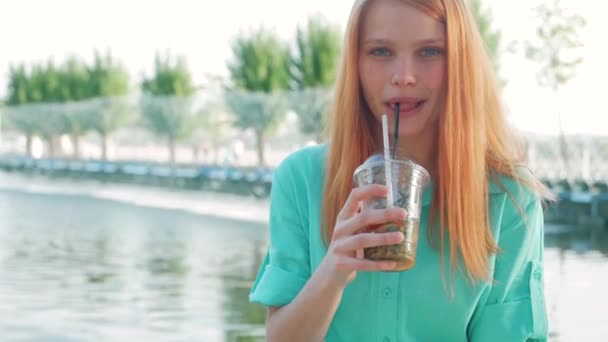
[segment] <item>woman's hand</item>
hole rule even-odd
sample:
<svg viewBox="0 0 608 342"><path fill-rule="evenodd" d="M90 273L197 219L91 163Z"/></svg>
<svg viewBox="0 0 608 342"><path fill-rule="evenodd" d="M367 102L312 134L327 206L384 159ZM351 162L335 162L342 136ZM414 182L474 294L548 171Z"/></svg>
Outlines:
<svg viewBox="0 0 608 342"><path fill-rule="evenodd" d="M350 194L344 206L338 215L331 242L323 262L323 266L332 278L340 285L344 287L354 279L357 271L385 271L393 269L396 265L396 261L375 261L363 259L361 253L364 248L396 244L402 242L404 237L401 232L369 233L367 227L394 221L403 221L408 214L403 208L377 209L371 209L360 212L360 206L363 201L386 196L388 190L387 186L373 184L353 189Z"/></svg>

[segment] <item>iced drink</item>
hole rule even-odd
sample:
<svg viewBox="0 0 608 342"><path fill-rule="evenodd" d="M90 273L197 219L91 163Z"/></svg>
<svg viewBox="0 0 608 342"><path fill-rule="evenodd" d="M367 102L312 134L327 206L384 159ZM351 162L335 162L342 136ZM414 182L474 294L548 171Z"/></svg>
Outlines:
<svg viewBox="0 0 608 342"><path fill-rule="evenodd" d="M366 259L375 260L392 260L398 262L394 271L402 271L412 268L415 264L418 239L422 196L425 187L429 181L429 174L424 168L410 160L390 160L389 164L391 168L391 177L392 184L386 184L385 167L387 163L382 155L374 155L354 171L354 179L357 186L362 186L372 184L380 184L389 186L392 190L393 206L406 209L408 213L407 217L404 221L396 222L389 222L380 225L368 227L368 231L380 233L398 231L402 232L406 238L399 244L369 248L364 249L364 255ZM363 203L362 210L387 208L387 197L371 199Z"/></svg>

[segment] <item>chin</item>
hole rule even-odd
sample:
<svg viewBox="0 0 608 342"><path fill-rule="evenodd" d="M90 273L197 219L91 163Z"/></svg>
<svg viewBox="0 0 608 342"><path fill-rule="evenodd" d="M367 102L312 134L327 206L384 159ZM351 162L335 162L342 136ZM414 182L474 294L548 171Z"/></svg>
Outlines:
<svg viewBox="0 0 608 342"><path fill-rule="evenodd" d="M399 137L413 137L418 136L422 134L430 129L430 127L405 127L401 126L399 130Z"/></svg>

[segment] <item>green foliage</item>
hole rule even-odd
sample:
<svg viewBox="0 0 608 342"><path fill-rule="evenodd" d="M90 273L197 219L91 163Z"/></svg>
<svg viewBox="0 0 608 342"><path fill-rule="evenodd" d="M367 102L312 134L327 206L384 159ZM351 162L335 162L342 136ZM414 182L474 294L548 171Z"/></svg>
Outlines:
<svg viewBox="0 0 608 342"><path fill-rule="evenodd" d="M192 110L192 98L180 96L151 96L146 94L141 99L144 123L151 131L160 136L175 140L181 140L190 136L197 127L199 120Z"/></svg>
<svg viewBox="0 0 608 342"><path fill-rule="evenodd" d="M100 52L95 52L93 65L88 70L89 75L88 88L90 88L90 94L87 98L94 97L110 97L127 95L129 88L129 76L124 66L109 53L103 56ZM82 79L86 78L83 74ZM74 74L77 75L76 71Z"/></svg>
<svg viewBox="0 0 608 342"><path fill-rule="evenodd" d="M527 42L527 49L526 53L527 57L541 64L537 75L537 79L540 85L548 87L556 91L559 87L567 82L574 77L576 67L582 62L582 58L575 56L575 51L579 48L583 46L578 37L578 30L582 28L586 25L585 19L578 15L568 15L560 5L560 1L556 0L550 4L543 4L537 8L537 12L540 22L537 28L537 40L533 42Z"/></svg>
<svg viewBox="0 0 608 342"><path fill-rule="evenodd" d="M335 81L338 61L340 53L342 34L338 26L326 22L323 17L318 15L309 18L306 27L298 27L296 38L296 48L291 57L291 68L292 88L300 91L289 97L291 106L295 111L299 118L300 132L312 135L317 142L321 142L326 120L326 115L330 101L330 89Z"/></svg>
<svg viewBox="0 0 608 342"><path fill-rule="evenodd" d="M163 55L157 54L155 58L155 64L154 75L150 78L144 79L141 86L143 92L151 95L160 96L191 96L194 92L194 88L191 77L184 58L178 56L174 62L170 54Z"/></svg>
<svg viewBox="0 0 608 342"><path fill-rule="evenodd" d="M145 126L158 135L167 138L171 163L175 162L175 142L186 139L192 135L200 124L199 114L193 111L192 95L194 90L190 74L183 59L179 57L175 63L169 55L162 57L157 54L155 62L155 69L152 77L144 79L141 86L144 93L141 101L142 117Z"/></svg>
<svg viewBox="0 0 608 342"><path fill-rule="evenodd" d="M226 99L229 107L233 109L239 118L234 122L235 126L242 129L252 129L256 132L266 136L275 131L286 115L288 107L283 94L279 93L268 94L238 91L228 91L226 94Z"/></svg>
<svg viewBox="0 0 608 342"><path fill-rule="evenodd" d="M298 27L296 37L296 48L291 57L292 68L290 69L293 82L293 89L299 89L325 87L329 87L335 83L337 64L340 53L342 34L339 27L326 22L323 17L317 15L309 18L306 27Z"/></svg>
<svg viewBox="0 0 608 342"><path fill-rule="evenodd" d="M21 64L17 66L9 65L8 86L8 95L6 101L6 105L17 105L26 103L30 102L29 85L29 75L24 64Z"/></svg>
<svg viewBox="0 0 608 342"><path fill-rule="evenodd" d="M82 117L90 117L90 124L94 130L104 137L119 129L134 119L135 111L127 105L126 98L129 91L129 77L128 73L122 64L113 58L109 53L104 56L96 52L93 64L88 71L88 84L89 94L88 98L100 98L94 107L94 112ZM78 71L73 73L74 76L79 75ZM81 79L86 79L83 75Z"/></svg>
<svg viewBox="0 0 608 342"><path fill-rule="evenodd" d="M226 92L226 101L229 107L236 115L235 125L239 128L246 129L253 129L256 135L259 165L264 165L264 146L267 136L273 132L285 118L288 108L286 99L275 92L287 89L290 81L289 68L290 62L289 47L274 33L262 28L250 34L240 34L231 45L234 59L228 66L234 90Z"/></svg>
<svg viewBox="0 0 608 342"><path fill-rule="evenodd" d="M288 71L289 65L289 50L288 45L281 41L275 33L262 28L250 34L240 34L232 44L233 62L228 64L231 79L236 89L268 93L287 88L290 80Z"/></svg>
<svg viewBox="0 0 608 342"><path fill-rule="evenodd" d="M542 4L536 9L540 22L537 28L537 39L533 42L527 42L527 49L526 54L528 58L540 64L540 68L537 74L537 80L540 85L552 89L556 96L559 88L574 77L576 68L582 61L582 57L576 57L576 50L583 46L578 37L578 30L586 26L586 21L580 15L570 15L566 13L559 0L555 0L550 4ZM557 112L557 117L559 129L559 142L561 158L563 166L568 178L573 178L573 172L563 126L561 113Z"/></svg>
<svg viewBox="0 0 608 342"><path fill-rule="evenodd" d="M490 10L483 7L481 0L469 0L470 2L471 10L476 22L488 54L492 61L496 72L498 75L500 68L500 55L499 55L502 36L500 31L493 28L493 16Z"/></svg>
<svg viewBox="0 0 608 342"><path fill-rule="evenodd" d="M3 116L3 126L13 128L17 130L27 136L31 136L35 134L39 131L38 117L31 115L22 108L9 106L2 109Z"/></svg>
<svg viewBox="0 0 608 342"><path fill-rule="evenodd" d="M90 90L91 77L90 72L86 64L77 58L72 56L64 63L60 79L61 89L63 97L61 102L70 101L80 101L94 97L96 95Z"/></svg>
<svg viewBox="0 0 608 342"><path fill-rule="evenodd" d="M30 141L32 135L40 135L50 141L56 136L62 134L69 134L76 140L90 130L96 130L104 139L104 159L105 157L105 137L125 124L132 118L133 111L126 110L125 105L119 101L112 101L113 105L92 106L93 102L87 102L86 106L77 104L94 98L105 97L118 97L126 95L129 90L129 77L125 68L108 53L104 56L96 52L93 65L90 67L76 57L69 57L62 66L58 66L52 61L42 64L35 64L28 70L23 64L10 67L7 103L10 107L27 106L19 109L11 109L9 119L14 127L24 133ZM31 106L42 103L46 105Z"/></svg>
<svg viewBox="0 0 608 342"><path fill-rule="evenodd" d="M305 134L311 135L318 144L323 141L323 135L326 125L327 112L331 100L332 92L326 88L308 88L291 94L290 101L292 107L299 118L300 131Z"/></svg>

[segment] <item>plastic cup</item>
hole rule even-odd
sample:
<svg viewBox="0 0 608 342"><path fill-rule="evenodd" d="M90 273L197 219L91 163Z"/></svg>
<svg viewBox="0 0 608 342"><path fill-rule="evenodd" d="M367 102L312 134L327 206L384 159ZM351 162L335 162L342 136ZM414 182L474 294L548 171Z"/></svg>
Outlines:
<svg viewBox="0 0 608 342"><path fill-rule="evenodd" d="M393 193L393 201L392 206L406 209L408 213L407 217L404 221L387 223L366 228L368 232L380 233L398 231L404 234L404 241L398 244L368 248L364 249L364 258L371 260L390 260L398 262L394 271L403 271L413 268L415 264L418 241L422 194L430 179L428 172L421 166L410 160L390 160L392 184L386 184L385 167L385 158L381 155L374 155L354 171L354 181L358 187L373 184L380 184L389 186ZM382 197L364 201L362 211L372 209L382 209L387 208L387 198Z"/></svg>

